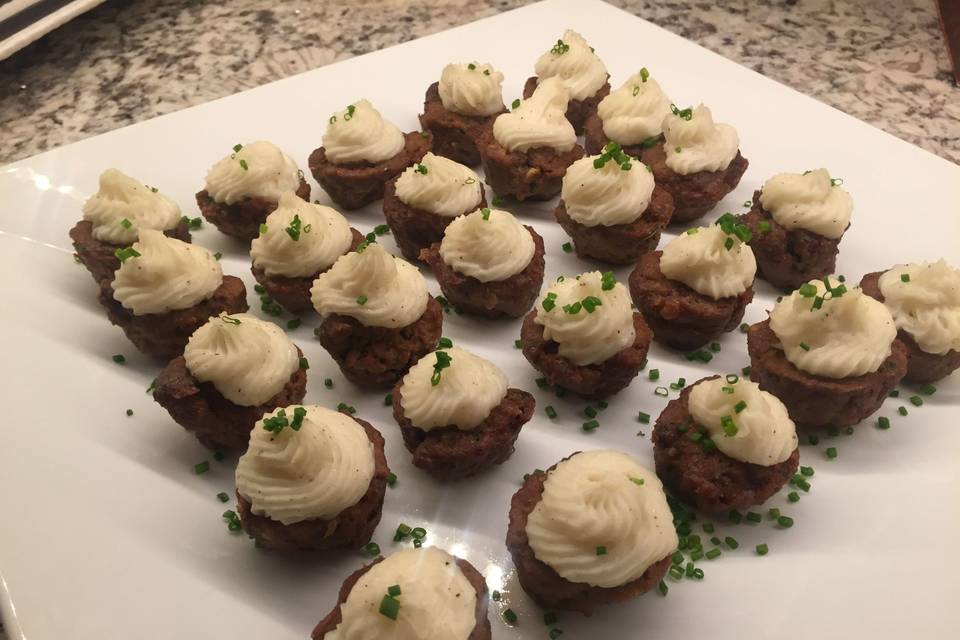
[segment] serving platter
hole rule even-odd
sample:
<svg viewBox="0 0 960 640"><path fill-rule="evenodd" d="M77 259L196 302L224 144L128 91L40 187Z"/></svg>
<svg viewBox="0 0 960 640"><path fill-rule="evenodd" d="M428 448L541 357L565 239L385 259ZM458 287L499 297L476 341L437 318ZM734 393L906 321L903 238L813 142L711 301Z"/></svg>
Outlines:
<svg viewBox="0 0 960 640"><path fill-rule="evenodd" d="M332 605L342 579L368 560L360 553L283 557L255 548L248 538L227 532L217 492L233 492L234 458L217 461L144 393L160 366L141 356L106 319L89 276L74 260L67 233L103 169L113 166L158 187L196 217L193 194L202 187L206 169L238 142L272 140L306 168L306 157L319 143L329 114L364 96L403 130L415 129L425 90L448 61L486 60L505 73L504 100L517 98L537 56L568 27L581 31L608 65L613 87L644 65L680 106L705 102L719 121L736 125L750 166L739 187L704 222L743 203L773 173L826 166L856 200L853 222L841 245L838 269L850 281L898 262L939 259L960 262L960 168L598 0L550 0L83 141L0 168L0 284L5 295L0 345L5 422L0 448L0 607L11 638L303 638ZM716 522L717 530L740 544L701 564L704 580L666 581L670 591L598 611L591 619L559 613L563 637L664 638L703 633L718 638L950 637L960 625L954 582L960 559L939 549L960 526L960 431L953 426L960 397L960 379L955 375L914 408L909 387L877 413L891 418L892 428L880 431L872 418L854 430L801 447L801 464L815 467L811 491L792 504L782 491L758 512L775 506L796 520L792 529L777 528L766 516L760 524ZM490 604L494 638L544 638L549 629L516 582L503 541L510 497L528 471L548 466L577 450L616 447L653 466L649 429L667 399L654 394L655 386L739 370L748 364L743 334L727 334L711 363L698 363L654 345L647 368L660 370L661 381L651 382L645 372L601 411L599 430L582 432L584 402L537 388L537 374L514 347L520 322L490 322L448 313L443 335L500 365L514 386L534 392L539 406L507 463L471 480L441 486L413 467L381 394L362 393L345 381L312 334L315 315L290 334L310 360L306 401L331 407L345 401L383 432L397 485L388 492L376 540L386 554L403 546L391 540L399 523L427 528L427 542L469 559L504 598ZM562 250L567 238L549 213L554 203L506 206L546 239L548 279L598 268ZM223 253L224 271L245 279L253 312L260 314L244 247L205 224L193 241ZM763 319L779 292L759 282L745 321ZM383 222L378 203L346 217L364 232ZM499 615L507 606L520 616L511 627ZM211 471L197 475L193 466L207 459ZM637 422L640 411L652 415L650 426ZM761 558L753 549L763 542L771 551ZM557 409L555 421L543 413L548 403ZM320 202L330 200L312 183ZM395 252L390 236L380 241Z"/></svg>

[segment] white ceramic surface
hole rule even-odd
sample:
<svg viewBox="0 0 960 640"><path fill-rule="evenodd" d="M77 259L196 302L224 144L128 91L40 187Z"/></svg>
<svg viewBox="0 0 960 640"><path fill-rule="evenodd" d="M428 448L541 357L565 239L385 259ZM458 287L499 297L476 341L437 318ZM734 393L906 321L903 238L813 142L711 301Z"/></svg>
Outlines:
<svg viewBox="0 0 960 640"><path fill-rule="evenodd" d="M104 0L74 0L43 16L6 38L0 41L0 60L5 59L31 43L83 13L101 4ZM40 0L16 0L0 7L0 20L4 20L39 3Z"/></svg>
<svg viewBox="0 0 960 640"><path fill-rule="evenodd" d="M609 67L614 85L646 65L678 104L708 103L718 120L736 125L750 166L740 186L715 212L736 211L773 172L827 166L857 201L852 225L841 245L839 270L855 283L862 274L901 261L939 258L960 262L960 168L599 1L549 1L116 131L0 168L0 283L5 298L0 343L4 424L0 450L0 570L4 619L11 637L35 640L113 638L303 638L332 605L341 580L365 561L358 553L332 558L283 558L257 550L247 538L227 533L216 493L233 489L231 460L218 463L144 393L159 367L141 356L104 317L88 273L74 262L67 234L103 168L116 166L173 196L190 216L197 215L193 199L209 166L238 142L272 139L305 166L331 112L363 96L406 130L415 128L424 90L449 60L489 60L506 74L506 101L516 98L537 56L570 25L585 34ZM794 528L780 531L768 523L721 528L742 544L715 561L701 561L707 579L672 584L667 598L651 593L632 603L600 610L591 620L560 614L564 637L643 638L947 638L960 628L955 577L960 571L957 554L941 553L960 524L959 430L955 428L960 381L956 375L906 418L895 414L900 402L889 400L879 414L891 417L894 428L881 432L868 420L855 433L801 448L801 463L816 467L812 491L793 506L781 494L768 502L797 519ZM534 391L539 405L507 464L474 480L441 487L413 468L381 394L362 394L343 379L311 333L315 316L291 334L311 361L307 401L333 406L345 400L382 430L399 483L389 491L376 541L389 553L392 533L400 521L428 528L428 541L471 559L520 616L520 626L508 629L491 607L494 638L545 638L541 615L517 586L503 542L510 498L526 471L546 467L574 450L613 446L633 453L651 467L650 426L637 424L637 410L657 415L665 403L643 375L609 403L594 434L581 432L583 402L546 393L533 384L538 375L514 348L519 322L493 323L447 314L443 334L501 365L515 386ZM738 370L747 364L744 336L737 331L722 338L723 351L706 366L654 346L649 367L660 369L663 383ZM544 204L511 207L546 239L548 279L592 268L560 249L566 239ZM253 283L242 247L206 224L194 241L224 253L224 270ZM761 320L777 293L761 283L746 320ZM347 216L364 231L383 221L378 204ZM208 458L213 470L195 476L192 465ZM551 403L561 416L551 423L542 411ZM822 451L836 445L840 457L828 463ZM766 558L752 553L760 541L771 545ZM127 354L125 367L110 361L114 353Z"/></svg>

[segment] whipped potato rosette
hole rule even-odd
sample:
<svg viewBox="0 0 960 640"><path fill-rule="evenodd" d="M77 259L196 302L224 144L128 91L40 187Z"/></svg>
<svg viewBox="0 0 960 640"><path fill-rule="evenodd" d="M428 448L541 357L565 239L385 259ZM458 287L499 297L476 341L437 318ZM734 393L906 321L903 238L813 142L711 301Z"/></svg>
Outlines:
<svg viewBox="0 0 960 640"><path fill-rule="evenodd" d="M663 123L670 111L671 101L645 67L632 75L617 89L609 93L598 105L596 114L587 118L584 127L587 152L593 154L598 153L609 142L616 142L630 155L639 157L643 150L662 142Z"/></svg>

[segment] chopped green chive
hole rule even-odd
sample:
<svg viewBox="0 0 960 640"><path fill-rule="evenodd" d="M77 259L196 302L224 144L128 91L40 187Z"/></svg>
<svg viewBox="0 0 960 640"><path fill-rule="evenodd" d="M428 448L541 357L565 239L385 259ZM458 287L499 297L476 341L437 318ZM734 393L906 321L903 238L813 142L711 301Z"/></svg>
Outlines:
<svg viewBox="0 0 960 640"><path fill-rule="evenodd" d="M501 601L501 594L498 590L494 590L491 594L491 599L495 601Z"/></svg>
<svg viewBox="0 0 960 640"><path fill-rule="evenodd" d="M363 295L356 297L356 301L358 305L365 305L368 300L368 296Z"/></svg>
<svg viewBox="0 0 960 640"><path fill-rule="evenodd" d="M588 405L584 410L584 415L589 418L595 418L597 414L597 410L592 407L593 406Z"/></svg>
<svg viewBox="0 0 960 640"><path fill-rule="evenodd" d="M655 395L657 395L663 397L667 397L669 394L667 387L657 386L654 391Z"/></svg>
<svg viewBox="0 0 960 640"><path fill-rule="evenodd" d="M724 541L730 549L734 550L738 548L739 544L737 540L730 536L725 536Z"/></svg>
<svg viewBox="0 0 960 640"><path fill-rule="evenodd" d="M225 503L229 501L229 495L225 492L219 492L216 497L221 503Z"/></svg>
<svg viewBox="0 0 960 640"><path fill-rule="evenodd" d="M546 612L543 617L544 625L547 626L551 626L557 623L558 619L555 613L550 612Z"/></svg>
<svg viewBox="0 0 960 640"><path fill-rule="evenodd" d="M838 454L837 448L833 447L828 447L825 452L828 459L833 459L837 458Z"/></svg>
<svg viewBox="0 0 960 640"><path fill-rule="evenodd" d="M660 373L658 369L652 369L648 372L648 376L649 380L654 381L658 380L660 376Z"/></svg>
<svg viewBox="0 0 960 640"><path fill-rule="evenodd" d="M126 363L126 359L124 355L120 354L116 354L111 357L111 358L114 363L120 364L124 364Z"/></svg>
<svg viewBox="0 0 960 640"><path fill-rule="evenodd" d="M923 399L916 395L914 395L909 398L909 400L914 406L918 406L918 407L923 405Z"/></svg>
<svg viewBox="0 0 960 640"><path fill-rule="evenodd" d="M878 418L877 427L882 430L886 430L890 428L891 424L887 417L882 416Z"/></svg>
<svg viewBox="0 0 960 640"><path fill-rule="evenodd" d="M387 406L392 406L393 402L393 398L392 393L389 393L385 395L384 400L384 405Z"/></svg>
<svg viewBox="0 0 960 640"><path fill-rule="evenodd" d="M756 545L755 550L757 555L763 556L768 554L769 548L767 544L763 543Z"/></svg>
<svg viewBox="0 0 960 640"><path fill-rule="evenodd" d="M287 329L292 330L299 328L303 321L299 318L293 318L287 322Z"/></svg>
<svg viewBox="0 0 960 640"><path fill-rule="evenodd" d="M520 105L521 103L520 99L515 99L511 104L512 109L517 109Z"/></svg>
<svg viewBox="0 0 960 640"><path fill-rule="evenodd" d="M129 417L134 415L134 411L131 409L126 409L126 415Z"/></svg>
<svg viewBox="0 0 960 640"><path fill-rule="evenodd" d="M549 405L544 409L546 414L551 420L556 418L557 416L557 412L553 406Z"/></svg>
<svg viewBox="0 0 960 640"><path fill-rule="evenodd" d="M516 349L522 349L522 341L518 339L514 341L514 345Z"/></svg>
<svg viewBox="0 0 960 640"><path fill-rule="evenodd" d="M649 424L650 420L650 415L642 411L638 413L638 421L643 424Z"/></svg>
<svg viewBox="0 0 960 640"><path fill-rule="evenodd" d="M771 508L768 513L769 517L774 520L775 520L780 517L781 513L779 509L777 508Z"/></svg>
<svg viewBox="0 0 960 640"><path fill-rule="evenodd" d="M299 360L299 368L303 370L308 370L310 367L309 363L306 357L300 357Z"/></svg>
<svg viewBox="0 0 960 640"><path fill-rule="evenodd" d="M325 378L324 381L324 386L329 389L334 387L334 383L332 379L330 378Z"/></svg>
<svg viewBox="0 0 960 640"><path fill-rule="evenodd" d="M210 468L210 464L208 460L205 460L201 462L194 465L194 471L196 475L203 474L208 472Z"/></svg>
<svg viewBox="0 0 960 640"><path fill-rule="evenodd" d="M705 553L705 557L710 560L712 560L720 556L722 553L721 549L717 548L714 548L709 550Z"/></svg>
<svg viewBox="0 0 960 640"><path fill-rule="evenodd" d="M586 432L592 432L600 426L598 420L590 420L582 424L582 430Z"/></svg>
<svg viewBox="0 0 960 640"><path fill-rule="evenodd" d="M669 589L666 583L662 580L661 580L658 585L658 589L659 593L663 596L667 596Z"/></svg>
<svg viewBox="0 0 960 640"><path fill-rule="evenodd" d="M900 274L900 278L902 282L906 283L910 282L910 275L906 273Z"/></svg>
<svg viewBox="0 0 960 640"><path fill-rule="evenodd" d="M793 491L793 492L788 493L787 498L789 502L797 502L800 500L800 496L797 492Z"/></svg>
<svg viewBox="0 0 960 640"><path fill-rule="evenodd" d="M794 522L792 518L788 516L783 515L777 518L777 523L780 527L785 528L789 528L793 526Z"/></svg>
<svg viewBox="0 0 960 640"><path fill-rule="evenodd" d="M448 349L453 347L453 343L451 339L447 337L441 337L438 343L438 348L443 349Z"/></svg>
<svg viewBox="0 0 960 640"><path fill-rule="evenodd" d="M383 596L379 608L379 613L384 616L392 620L396 620L398 616L400 607L400 602L395 598L388 594Z"/></svg>
<svg viewBox="0 0 960 640"><path fill-rule="evenodd" d="M363 552L371 556L376 556L380 555L381 550L379 546L376 542L370 542L363 546Z"/></svg>
<svg viewBox="0 0 960 640"><path fill-rule="evenodd" d="M630 477L630 481L639 486L643 486L645 482L643 478L634 477Z"/></svg>
<svg viewBox="0 0 960 640"><path fill-rule="evenodd" d="M801 474L809 477L815 475L815 471L812 467L806 466L801 466L800 469Z"/></svg>
<svg viewBox="0 0 960 640"><path fill-rule="evenodd" d="M512 609L508 608L502 612L502 617L505 622L510 625L513 625L517 623L518 617L516 613Z"/></svg>
<svg viewBox="0 0 960 640"><path fill-rule="evenodd" d="M936 387L932 384L927 383L920 386L918 390L922 394L928 396L932 395L937 391Z"/></svg>
<svg viewBox="0 0 960 640"><path fill-rule="evenodd" d="M562 250L567 253L569 253L573 251L573 247L571 243L569 242L565 242L562 246Z"/></svg>
<svg viewBox="0 0 960 640"><path fill-rule="evenodd" d="M397 484L397 478L396 473L390 472L386 478L386 482L388 486L393 487Z"/></svg>
<svg viewBox="0 0 960 640"><path fill-rule="evenodd" d="M747 405L745 401L741 400L736 403L734 407L735 412L739 414L740 413L747 408Z"/></svg>
<svg viewBox="0 0 960 640"><path fill-rule="evenodd" d="M759 513L750 511L746 514L746 518L749 522L756 523L760 523L762 520L762 515Z"/></svg>
<svg viewBox="0 0 960 640"><path fill-rule="evenodd" d="M598 556L607 555L607 549L604 545L600 545L596 547L596 555Z"/></svg>
<svg viewBox="0 0 960 640"><path fill-rule="evenodd" d="M810 345L804 342L800 342L799 347L804 350L808 352L811 348Z"/></svg>
<svg viewBox="0 0 960 640"><path fill-rule="evenodd" d="M902 416L906 416L908 415L908 411L906 407L902 406L898 408L898 413Z"/></svg>

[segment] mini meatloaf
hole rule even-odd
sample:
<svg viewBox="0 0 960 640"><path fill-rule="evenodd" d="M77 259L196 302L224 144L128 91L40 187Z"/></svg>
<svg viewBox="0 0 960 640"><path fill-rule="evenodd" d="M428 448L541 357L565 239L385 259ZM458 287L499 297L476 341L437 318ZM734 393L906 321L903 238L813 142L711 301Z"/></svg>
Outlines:
<svg viewBox="0 0 960 640"><path fill-rule="evenodd" d="M308 164L313 175L334 202L345 209L356 209L382 198L385 184L401 173L405 168L421 160L431 147L431 135L427 132L411 132L404 134L396 126L389 122L366 100L360 101L331 116L320 147L311 153Z"/></svg>
<svg viewBox="0 0 960 640"><path fill-rule="evenodd" d="M467 167L451 160L428 152L421 161L409 167L395 179L387 183L384 195L383 210L386 221L404 257L412 261L419 260L420 251L441 240L445 229L455 218L486 206L485 194L479 177Z"/></svg>
<svg viewBox="0 0 960 640"><path fill-rule="evenodd" d="M450 303L463 312L489 318L521 317L528 312L540 291L544 274L544 241L532 227L522 225L507 211L485 208L454 220L447 228L442 241L421 252L421 259L430 265L444 295Z"/></svg>
<svg viewBox="0 0 960 640"><path fill-rule="evenodd" d="M307 364L300 351L275 324L260 320L251 314L239 313L212 318L192 335L182 356L172 359L155 381L154 399L169 412L174 421L196 436L203 445L212 450L244 450L248 443L251 429L264 414L277 408L299 403L305 394Z"/></svg>
<svg viewBox="0 0 960 640"><path fill-rule="evenodd" d="M245 145L236 145L231 154L217 162L208 172L204 189L196 194L197 205L204 217L224 234L249 242L258 236L260 226L272 211L277 208L281 194L294 191L302 200L310 200L310 187L294 161L273 144L261 141Z"/></svg>
<svg viewBox="0 0 960 640"><path fill-rule="evenodd" d="M494 364L467 351L454 347L448 347L426 356L416 363L395 387L392 394L393 414L400 427L405 445L413 455L413 464L440 480L452 480L474 475L503 462L513 453L515 442L523 425L532 418L535 402L530 393L509 387L506 377Z"/></svg>
<svg viewBox="0 0 960 640"><path fill-rule="evenodd" d="M892 313L898 328L897 336L907 349L908 365L904 381L917 384L928 384L944 378L960 367L960 271L941 260L936 262L898 265L884 272L877 272L866 274L859 285L865 294L883 303Z"/></svg>
<svg viewBox="0 0 960 640"><path fill-rule="evenodd" d="M683 390L678 398L669 402L657 420L652 435L656 473L673 496L703 512L718 513L736 509L745 509L761 504L775 494L791 479L799 465L799 449L795 426L782 402L755 383L732 376L714 376L699 381Z"/></svg>
<svg viewBox="0 0 960 640"><path fill-rule="evenodd" d="M384 454L384 439L370 423L345 414L314 405L284 407L264 416L252 430L248 448L239 461L236 473L238 512L243 529L263 547L283 552L338 549L359 549L371 539L381 516L389 469Z"/></svg>
<svg viewBox="0 0 960 640"><path fill-rule="evenodd" d="M543 608L579 611L589 617L596 606L630 600L657 586L668 570L678 542L666 496L658 478L625 453L611 449L575 453L546 470L530 474L512 498L506 540L522 588Z"/></svg>
<svg viewBox="0 0 960 640"><path fill-rule="evenodd" d="M350 575L341 586L336 605L315 627L311 636L312 640L322 640L336 630L338 637L410 637L452 640L491 640L491 629L487 611L489 595L484 577L467 561L451 555L435 547L402 549L385 558L381 557Z"/></svg>
<svg viewBox="0 0 960 640"><path fill-rule="evenodd" d="M653 79L645 67L630 77L619 87L601 100L595 113L589 114L584 123L585 148L589 154L598 154L610 142L618 143L626 154L639 158L643 150L663 141L662 126L665 119L670 113L670 99L665 95L657 81Z"/></svg>
<svg viewBox="0 0 960 640"><path fill-rule="evenodd" d="M586 157L573 163L564 177L560 200L553 214L566 233L572 238L577 256L613 264L634 264L640 256L656 248L662 231L670 221L673 211L673 201L669 193L655 184L652 174L642 163L624 153L616 142L605 146L601 155Z"/></svg>

